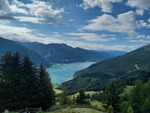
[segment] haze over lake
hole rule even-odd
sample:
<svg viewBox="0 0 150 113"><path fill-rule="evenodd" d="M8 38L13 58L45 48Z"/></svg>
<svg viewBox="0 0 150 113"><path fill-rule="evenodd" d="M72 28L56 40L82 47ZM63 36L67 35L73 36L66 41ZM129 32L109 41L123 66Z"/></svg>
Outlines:
<svg viewBox="0 0 150 113"><path fill-rule="evenodd" d="M55 65L49 68L48 69L49 75L50 73L52 83L56 83L61 84L63 82L72 78L74 73L77 71L81 70L82 69L86 68L95 63L96 62L80 62L76 63L72 63L66 64Z"/></svg>

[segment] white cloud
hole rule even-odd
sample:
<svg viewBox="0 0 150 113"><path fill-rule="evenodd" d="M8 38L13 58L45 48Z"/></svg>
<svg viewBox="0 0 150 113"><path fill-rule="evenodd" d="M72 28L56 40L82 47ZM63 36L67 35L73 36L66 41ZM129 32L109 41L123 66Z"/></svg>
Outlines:
<svg viewBox="0 0 150 113"><path fill-rule="evenodd" d="M56 18L60 18L62 13L64 12L64 9L63 8L57 9L53 9L52 5L50 3L38 0L33 0L33 3L29 4L26 4L25 7L29 9L29 13L32 15L39 17L47 17Z"/></svg>
<svg viewBox="0 0 150 113"><path fill-rule="evenodd" d="M150 0L128 0L126 4L129 6L138 8L144 10L149 10L150 8Z"/></svg>
<svg viewBox="0 0 150 113"><path fill-rule="evenodd" d="M142 39L137 40L131 39L133 40L129 40L129 42L138 43L140 43L149 44L150 40L146 40Z"/></svg>
<svg viewBox="0 0 150 113"><path fill-rule="evenodd" d="M21 21L37 23L39 23L37 22L41 23L46 21L48 24L56 24L60 23L55 21L59 19L63 16L62 15L63 11L64 13L64 8L54 9L52 5L48 2L43 1L39 0L31 0L31 2L30 3L26 3L26 4L22 2L17 0L13 0L12 2L8 2L8 0L4 0L0 1L0 14L11 14L13 13L15 17L15 18L17 18ZM23 16L21 17L16 17L18 14L21 15Z"/></svg>
<svg viewBox="0 0 150 113"><path fill-rule="evenodd" d="M37 24L58 24L58 25L62 23L60 22L59 21L54 19L50 19L38 17L30 17L20 16L16 16L12 18L21 22L29 22ZM1 16L0 18L1 20Z"/></svg>
<svg viewBox="0 0 150 113"><path fill-rule="evenodd" d="M126 38L132 40L135 39L140 40L138 39L146 40L144 39L149 40L150 40L150 35L138 35L135 37L130 37Z"/></svg>
<svg viewBox="0 0 150 113"><path fill-rule="evenodd" d="M0 15L4 14L9 13L11 9L10 10L9 4L7 0L1 0L0 3Z"/></svg>
<svg viewBox="0 0 150 113"><path fill-rule="evenodd" d="M29 29L25 27L18 27L10 26L6 24L1 24L0 31L0 36L5 37L9 39L24 40L33 40L37 38L34 34L33 36L33 32L36 30Z"/></svg>
<svg viewBox="0 0 150 113"><path fill-rule="evenodd" d="M83 3L78 6L85 8L84 9L86 10L90 8L98 7L101 8L102 11L105 12L111 12L113 7L113 3L117 3L123 1L121 0L83 0Z"/></svg>
<svg viewBox="0 0 150 113"><path fill-rule="evenodd" d="M130 37L138 37L139 35L139 33L135 30L145 28L150 29L150 24L143 20L137 20L136 17L136 13L132 11L129 11L118 15L116 16L118 17L113 17L113 16L106 14L101 15L103 16L99 16L95 19L89 20L89 24L82 27L81 30L85 30L100 31L106 31L118 33L122 33L128 35ZM150 21L149 19L148 22Z"/></svg>
<svg viewBox="0 0 150 113"><path fill-rule="evenodd" d="M15 13L24 14L26 15L30 13L25 9L26 7L24 3L20 2L17 0L13 0L12 3L13 4L9 4L10 10L11 8L11 13Z"/></svg>
<svg viewBox="0 0 150 113"><path fill-rule="evenodd" d="M114 38L107 38L103 35L99 35L94 33L69 33L66 35L74 37L78 37L87 41L98 42L96 41L102 42L100 41L104 41L117 40Z"/></svg>
<svg viewBox="0 0 150 113"><path fill-rule="evenodd" d="M137 9L136 12L137 15L142 16L143 16L144 12L144 10Z"/></svg>
<svg viewBox="0 0 150 113"><path fill-rule="evenodd" d="M141 20L137 21L137 28L141 29L142 28L146 28L150 29L150 24L144 21L144 20Z"/></svg>
<svg viewBox="0 0 150 113"><path fill-rule="evenodd" d="M148 20L148 23L150 23L150 17Z"/></svg>
<svg viewBox="0 0 150 113"><path fill-rule="evenodd" d="M124 13L120 14L116 17L110 16L112 15L105 14L101 16L99 16L95 19L89 20L88 22L90 23L87 25L82 27L81 29L85 30L88 29L86 30L101 31L106 31L115 32L124 33L130 35L134 35L136 34L135 30L136 28L135 15L133 11L131 11Z"/></svg>

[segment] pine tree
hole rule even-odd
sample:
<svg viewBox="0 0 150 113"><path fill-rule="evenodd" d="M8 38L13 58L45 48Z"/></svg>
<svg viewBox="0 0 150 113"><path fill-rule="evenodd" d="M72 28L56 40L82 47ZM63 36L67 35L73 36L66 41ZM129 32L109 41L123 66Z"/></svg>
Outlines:
<svg viewBox="0 0 150 113"><path fill-rule="evenodd" d="M122 102L121 105L121 113L127 113L127 111L130 105L129 102Z"/></svg>
<svg viewBox="0 0 150 113"><path fill-rule="evenodd" d="M37 84L36 86L37 82L36 72L36 68L33 64L33 63L28 56L26 56L23 58L22 65L22 78L24 79L21 79L21 89L22 93L21 91L22 95L21 99L22 103L22 106L31 107L38 107L38 103L36 101L38 97L37 96Z"/></svg>
<svg viewBox="0 0 150 113"><path fill-rule="evenodd" d="M0 78L1 76L0 81L0 110L1 112L8 108L9 107L10 109L10 104L8 104L12 102L11 94L12 95L11 91L12 89L11 87L13 86L11 80L12 75L11 77L12 65L12 59L11 52L6 52L6 54L5 55L1 57L0 72Z"/></svg>
<svg viewBox="0 0 150 113"><path fill-rule="evenodd" d="M111 104L110 106L109 104L108 111L107 113L114 113L113 110L114 110Z"/></svg>
<svg viewBox="0 0 150 113"><path fill-rule="evenodd" d="M117 91L117 89L115 85L115 82L113 81L112 80L108 86L107 86L106 90L105 94L106 92L106 109L108 109L108 108L111 104L114 109L114 111L119 111L120 109L120 99L119 95Z"/></svg>
<svg viewBox="0 0 150 113"><path fill-rule="evenodd" d="M148 98L146 98L142 107L141 108L142 113L149 113L150 111L150 102Z"/></svg>
<svg viewBox="0 0 150 113"><path fill-rule="evenodd" d="M62 105L67 105L68 103L69 98L68 97L66 89L65 88L61 94L60 101L61 106Z"/></svg>
<svg viewBox="0 0 150 113"><path fill-rule="evenodd" d="M132 106L130 105L127 110L127 113L134 113Z"/></svg>
<svg viewBox="0 0 150 113"><path fill-rule="evenodd" d="M79 95L77 97L77 103L80 104L85 104L86 103L85 100L85 95L84 90L80 90L79 93Z"/></svg>
<svg viewBox="0 0 150 113"><path fill-rule="evenodd" d="M5 94L2 96L0 96L2 98L1 100L5 103L0 105L4 106L4 108L15 109L20 103L18 97L20 96L19 91L20 84L19 81L20 83L19 77L20 79L21 70L20 72L21 68L21 65L20 56L18 52L17 52L13 55L12 56L10 52L6 52L6 53L3 57L2 55L1 64L1 82L0 82L2 87L0 88L1 90L0 94L1 93ZM14 102L16 103L13 103Z"/></svg>
<svg viewBox="0 0 150 113"><path fill-rule="evenodd" d="M142 81L141 80L138 80L135 82L135 86L132 91L131 96L131 100L130 100L133 107L136 113L140 113L140 108L142 100L142 89L143 85L142 87Z"/></svg>
<svg viewBox="0 0 150 113"><path fill-rule="evenodd" d="M41 106L43 109L47 109L51 106L55 104L55 93L53 89L53 88L49 75L47 71L43 66L41 63L39 70L38 68L38 81L39 79L38 83L39 87L38 90L39 88L39 94L40 94L39 98Z"/></svg>
<svg viewBox="0 0 150 113"><path fill-rule="evenodd" d="M22 74L21 69L21 63L20 56L19 52L16 52L12 57L12 67L11 74L12 78L11 76L11 81L13 85L12 91L12 95L11 99L12 97L12 102L16 102L13 104L12 105L12 109L18 109L20 106L21 101L20 100L20 94L21 96L20 91L20 86L21 86L20 82L21 80L20 75Z"/></svg>

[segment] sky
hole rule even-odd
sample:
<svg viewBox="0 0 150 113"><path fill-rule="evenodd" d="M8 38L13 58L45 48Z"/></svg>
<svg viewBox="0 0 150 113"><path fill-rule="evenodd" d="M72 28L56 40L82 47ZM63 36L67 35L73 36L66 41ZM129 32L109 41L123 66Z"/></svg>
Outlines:
<svg viewBox="0 0 150 113"><path fill-rule="evenodd" d="M150 43L150 0L0 0L0 37L16 41L38 42L47 44L52 43L64 43L70 46L74 47L78 47L91 50L112 50L131 51L142 46Z"/></svg>

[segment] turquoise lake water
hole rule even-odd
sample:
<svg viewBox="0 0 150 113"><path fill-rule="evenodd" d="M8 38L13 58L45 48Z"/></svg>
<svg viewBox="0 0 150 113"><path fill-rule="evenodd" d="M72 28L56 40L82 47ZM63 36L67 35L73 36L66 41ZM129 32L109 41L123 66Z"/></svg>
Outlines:
<svg viewBox="0 0 150 113"><path fill-rule="evenodd" d="M81 62L77 63L73 63L65 64L55 65L49 68L48 67L48 71L50 75L52 83L56 83L61 84L63 82L72 78L74 73L77 71L81 70L82 69L86 68L95 63L96 62Z"/></svg>

